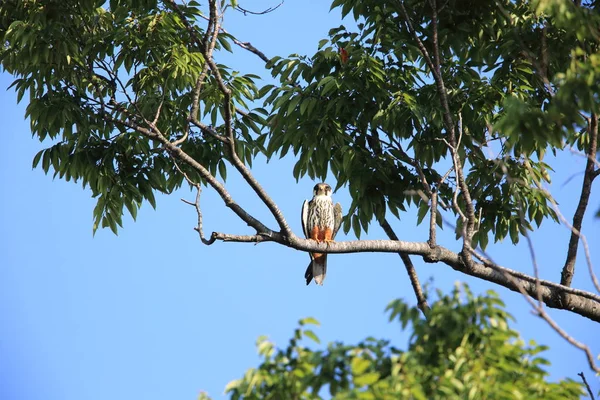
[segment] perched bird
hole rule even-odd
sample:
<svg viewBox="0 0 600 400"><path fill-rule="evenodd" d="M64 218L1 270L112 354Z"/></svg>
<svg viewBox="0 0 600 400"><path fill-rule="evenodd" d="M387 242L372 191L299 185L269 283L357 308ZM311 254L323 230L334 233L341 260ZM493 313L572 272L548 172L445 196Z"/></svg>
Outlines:
<svg viewBox="0 0 600 400"><path fill-rule="evenodd" d="M331 186L325 183L318 183L313 190L313 199L309 201L305 200L303 204L301 217L303 230L307 239L313 239L319 243L324 242L328 243L333 241L340 227L342 219L342 212L341 205L338 203L334 206ZM305 273L306 284L308 285L314 277L315 284L322 285L326 274L327 264L327 254L319 253L310 253L311 261Z"/></svg>

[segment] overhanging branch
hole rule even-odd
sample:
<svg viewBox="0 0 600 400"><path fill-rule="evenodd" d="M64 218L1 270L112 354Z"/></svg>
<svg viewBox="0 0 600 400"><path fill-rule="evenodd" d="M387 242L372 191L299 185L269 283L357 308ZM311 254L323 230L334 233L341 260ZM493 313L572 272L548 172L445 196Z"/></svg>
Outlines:
<svg viewBox="0 0 600 400"><path fill-rule="evenodd" d="M300 251L337 254L368 252L391 253L402 253L421 256L428 260L436 259L440 262L462 273L497 284L515 292L525 291L529 297L536 299L540 298L547 307L567 310L586 317L600 323L600 296L581 290L568 287L549 281L541 279L498 265L489 261L479 262L473 261L467 266L461 253L457 253L441 246L432 249L428 242L411 242L391 240L366 240L335 242L327 244L301 238L294 235L288 237L278 232L270 232L269 234L247 235L232 235L221 233L212 233L216 240L255 243L268 241L277 243ZM568 306L564 303L562 299L568 299Z"/></svg>

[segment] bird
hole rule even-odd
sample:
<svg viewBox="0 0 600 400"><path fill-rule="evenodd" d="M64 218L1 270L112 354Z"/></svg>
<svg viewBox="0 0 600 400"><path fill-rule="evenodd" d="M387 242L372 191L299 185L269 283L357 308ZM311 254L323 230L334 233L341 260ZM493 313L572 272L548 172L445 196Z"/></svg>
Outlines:
<svg viewBox="0 0 600 400"><path fill-rule="evenodd" d="M306 238L314 240L319 243L324 242L328 243L333 242L342 222L342 209L340 203L334 204L332 198L332 191L331 186L326 183L317 183L313 189L313 196L312 200L305 200L302 207L301 219L303 231ZM319 253L310 253L311 260L305 272L305 277L307 286L314 279L315 283L322 286L325 278L327 266L327 254Z"/></svg>

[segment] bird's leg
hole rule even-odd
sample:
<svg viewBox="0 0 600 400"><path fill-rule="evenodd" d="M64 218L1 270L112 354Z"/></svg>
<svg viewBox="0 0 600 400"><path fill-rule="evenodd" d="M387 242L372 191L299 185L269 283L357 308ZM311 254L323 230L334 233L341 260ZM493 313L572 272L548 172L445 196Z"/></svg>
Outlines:
<svg viewBox="0 0 600 400"><path fill-rule="evenodd" d="M324 242L328 244L331 243L335 242L334 241L332 237L333 236L333 232L331 228L327 228L325 229L324 238Z"/></svg>
<svg viewBox="0 0 600 400"><path fill-rule="evenodd" d="M319 232L318 227L313 227L312 231L310 233L310 238L318 243L321 243L322 241L319 237Z"/></svg>

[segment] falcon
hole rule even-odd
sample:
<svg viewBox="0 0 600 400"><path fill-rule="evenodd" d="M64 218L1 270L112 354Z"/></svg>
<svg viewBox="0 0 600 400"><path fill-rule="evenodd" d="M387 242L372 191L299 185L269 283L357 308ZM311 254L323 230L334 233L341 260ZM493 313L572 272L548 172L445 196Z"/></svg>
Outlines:
<svg viewBox="0 0 600 400"><path fill-rule="evenodd" d="M307 239L312 239L319 243L324 242L328 243L333 242L336 235L340 227L342 219L342 211L340 203L334 204L332 198L332 190L329 184L324 183L320 183L314 186L312 201L305 200L303 204L301 218L303 231ZM306 284L309 285L313 278L317 285L322 285L325 278L327 266L327 254L319 253L310 253L311 261L308 266L305 273Z"/></svg>

